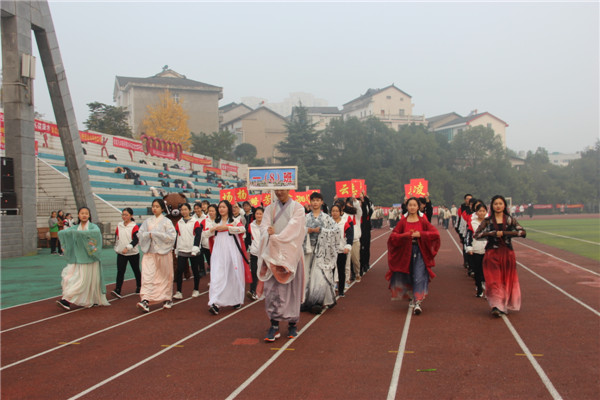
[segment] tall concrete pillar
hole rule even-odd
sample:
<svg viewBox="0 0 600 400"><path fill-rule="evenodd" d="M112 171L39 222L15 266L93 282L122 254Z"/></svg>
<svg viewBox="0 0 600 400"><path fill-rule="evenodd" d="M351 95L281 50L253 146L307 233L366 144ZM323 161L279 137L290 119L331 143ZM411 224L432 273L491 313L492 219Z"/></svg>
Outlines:
<svg viewBox="0 0 600 400"><path fill-rule="evenodd" d="M17 205L22 216L23 228L20 234L22 239L24 255L33 253L37 250L35 155L33 84L32 78L22 76L21 63L22 55L31 55L32 45L31 31L34 31L57 123L75 200L78 208L86 205L90 210L94 221L99 221L82 147L70 93L49 6L47 1L3 0L0 3L0 20L2 39L2 65L3 71L2 94L5 122L5 142L6 156L13 158L15 173L15 189L17 196Z"/></svg>
<svg viewBox="0 0 600 400"><path fill-rule="evenodd" d="M32 95L33 83L31 79L21 77L21 58L23 54L31 55L32 49L30 13L30 2L10 1L2 1L1 27L2 43L2 61L3 75L2 90L5 119L5 154L14 160L15 191L17 196L17 206L22 217L22 229L14 234L20 236L24 254L34 254L37 249L36 203L36 183L35 176L36 172L34 126L34 109L32 101Z"/></svg>

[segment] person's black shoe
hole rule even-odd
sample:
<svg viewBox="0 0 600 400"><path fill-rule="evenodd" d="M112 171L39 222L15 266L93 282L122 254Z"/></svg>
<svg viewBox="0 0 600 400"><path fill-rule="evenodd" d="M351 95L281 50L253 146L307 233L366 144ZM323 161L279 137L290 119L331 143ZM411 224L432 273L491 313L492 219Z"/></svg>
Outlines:
<svg viewBox="0 0 600 400"><path fill-rule="evenodd" d="M243 306L240 304L236 304L238 305L234 305L233 308L233 309L238 310Z"/></svg>
<svg viewBox="0 0 600 400"><path fill-rule="evenodd" d="M67 300L63 299L62 299L58 301L57 302L58 306L64 309L64 310L71 311L70 304Z"/></svg>
<svg viewBox="0 0 600 400"><path fill-rule="evenodd" d="M120 290L116 290L116 289L112 291L111 290L111 294L116 297L120 299L122 299L122 295L120 294Z"/></svg>
<svg viewBox="0 0 600 400"><path fill-rule="evenodd" d="M493 307L492 312L491 310L492 315L494 315L495 317L499 317L504 313L497 308L498 307Z"/></svg>
<svg viewBox="0 0 600 400"><path fill-rule="evenodd" d="M213 305L209 308L209 312L214 315L218 315L219 314L219 310L218 306L214 305Z"/></svg>
<svg viewBox="0 0 600 400"><path fill-rule="evenodd" d="M316 304L312 306L310 311L315 314L321 314L323 309L322 305Z"/></svg>

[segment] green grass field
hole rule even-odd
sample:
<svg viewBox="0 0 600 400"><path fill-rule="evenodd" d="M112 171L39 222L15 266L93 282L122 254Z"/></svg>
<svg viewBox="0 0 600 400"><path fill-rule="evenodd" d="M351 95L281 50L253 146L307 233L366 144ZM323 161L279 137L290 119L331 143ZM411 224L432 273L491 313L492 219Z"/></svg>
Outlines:
<svg viewBox="0 0 600 400"><path fill-rule="evenodd" d="M562 219L540 220L529 220L524 218L519 221L527 232L527 238L545 244L575 253L600 262L600 219L596 218L584 219ZM554 235L560 235L565 237L556 236Z"/></svg>

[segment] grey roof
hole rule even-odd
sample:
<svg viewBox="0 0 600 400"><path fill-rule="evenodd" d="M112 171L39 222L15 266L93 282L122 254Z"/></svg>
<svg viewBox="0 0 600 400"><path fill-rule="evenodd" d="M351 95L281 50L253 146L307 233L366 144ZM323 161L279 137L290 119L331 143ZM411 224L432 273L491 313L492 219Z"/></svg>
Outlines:
<svg viewBox="0 0 600 400"><path fill-rule="evenodd" d="M219 107L219 111L224 112L224 113L234 109L240 106L242 106L247 108L250 110L252 110L252 108L242 103L231 102L231 103Z"/></svg>
<svg viewBox="0 0 600 400"><path fill-rule="evenodd" d="M246 118L250 115L255 113L261 110L265 110L284 120L288 121L289 120L285 117L284 117L276 112L265 106L261 106L249 112L239 116L236 118L232 120L225 123L224 125L228 125L238 121Z"/></svg>
<svg viewBox="0 0 600 400"><path fill-rule="evenodd" d="M154 85L172 87L189 87L214 91L221 91L223 87L216 86L201 82L185 78L165 77L158 77L154 76L146 78L116 76L117 83L121 88L129 84Z"/></svg>
<svg viewBox="0 0 600 400"><path fill-rule="evenodd" d="M457 118L462 118L460 115L455 112L450 112L452 113L448 113L427 118L428 123L434 123L438 121L446 118L446 117L454 115Z"/></svg>
<svg viewBox="0 0 600 400"><path fill-rule="evenodd" d="M362 95L344 104L344 106L353 102L365 99L373 96L389 88L393 87L407 96L412 98L412 96L410 95L398 88L393 84L388 86L381 89L374 89L370 88Z"/></svg>
<svg viewBox="0 0 600 400"><path fill-rule="evenodd" d="M306 107L309 114L315 113L324 114L341 114L341 111L336 107L326 107L320 106L322 107Z"/></svg>

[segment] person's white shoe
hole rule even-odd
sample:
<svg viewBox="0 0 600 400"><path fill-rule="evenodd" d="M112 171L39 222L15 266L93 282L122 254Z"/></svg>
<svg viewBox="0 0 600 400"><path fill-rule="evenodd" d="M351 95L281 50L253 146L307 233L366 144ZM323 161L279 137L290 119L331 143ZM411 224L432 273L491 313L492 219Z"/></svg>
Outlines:
<svg viewBox="0 0 600 400"><path fill-rule="evenodd" d="M173 294L173 299L177 299L178 300L183 299L182 293L179 291L178 290L174 296Z"/></svg>
<svg viewBox="0 0 600 400"><path fill-rule="evenodd" d="M200 292L198 290L194 290L192 294L192 297L198 297L200 296Z"/></svg>

